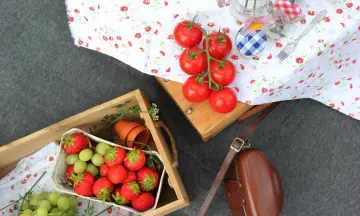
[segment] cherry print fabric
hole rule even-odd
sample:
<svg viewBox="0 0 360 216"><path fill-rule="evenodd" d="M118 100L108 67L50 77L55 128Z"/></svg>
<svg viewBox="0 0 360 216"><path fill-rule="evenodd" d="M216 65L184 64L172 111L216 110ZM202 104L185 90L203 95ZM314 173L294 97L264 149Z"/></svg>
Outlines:
<svg viewBox="0 0 360 216"><path fill-rule="evenodd" d="M305 18L299 22L292 24L286 37L276 41L269 40L263 52L258 56L247 58L242 57L234 45L228 59L233 62L237 70L237 76L231 87L237 92L237 97L239 101L253 105L286 100L305 98L312 98L353 118L360 119L360 94L359 55L360 45L359 41L360 31L360 0L325 0L317 1L305 0L301 8ZM234 42L235 36L246 20L236 20L231 16L228 3L224 8L219 8L216 1L200 0L141 0L137 1L129 0L66 0L69 26L76 45L109 55L131 66L144 73L161 77L183 83L189 77L179 68L178 59L182 50L175 42L173 38L173 27L182 20L191 20L198 13L198 21L204 29L210 32L219 30L228 33ZM275 57L287 44L295 40L314 17L325 8L328 10L326 17L306 36L302 39L294 52L282 63Z"/></svg>

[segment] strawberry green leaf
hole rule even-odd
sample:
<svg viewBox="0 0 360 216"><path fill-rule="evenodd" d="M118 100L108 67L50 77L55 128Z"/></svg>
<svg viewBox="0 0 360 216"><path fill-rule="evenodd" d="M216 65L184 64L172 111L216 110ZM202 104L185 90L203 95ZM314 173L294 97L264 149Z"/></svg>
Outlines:
<svg viewBox="0 0 360 216"><path fill-rule="evenodd" d="M121 205L125 205L129 203L130 202L123 197L119 195L121 194L117 193L115 194L117 195L112 195L112 196L116 203L120 204Z"/></svg>
<svg viewBox="0 0 360 216"><path fill-rule="evenodd" d="M73 144L74 138L70 135L63 137L62 141L65 147L69 147L74 145Z"/></svg>
<svg viewBox="0 0 360 216"><path fill-rule="evenodd" d="M125 159L128 161L129 161L130 164L135 164L140 160L139 153L140 155L140 150L139 150L135 148L133 150L128 153Z"/></svg>
<svg viewBox="0 0 360 216"><path fill-rule="evenodd" d="M117 155L117 153L115 149L113 148L111 149L109 149L106 153L106 158L108 161L112 161L116 159L115 158Z"/></svg>
<svg viewBox="0 0 360 216"><path fill-rule="evenodd" d="M135 182L130 182L128 186L128 188L130 188L133 194L139 194L140 193L140 189L139 185Z"/></svg>
<svg viewBox="0 0 360 216"><path fill-rule="evenodd" d="M111 193L109 189L108 188L105 188L101 189L97 198L104 202L105 200L109 200L110 198Z"/></svg>
<svg viewBox="0 0 360 216"><path fill-rule="evenodd" d="M152 190L154 185L156 181L155 180L155 176L156 175L152 174L149 176L150 175L145 174L145 179L139 183L141 184L143 190L146 191L150 191Z"/></svg>
<svg viewBox="0 0 360 216"><path fill-rule="evenodd" d="M72 180L73 180L75 186L79 183L81 183L84 179L84 173L82 173L75 175L76 174L72 174L70 178Z"/></svg>

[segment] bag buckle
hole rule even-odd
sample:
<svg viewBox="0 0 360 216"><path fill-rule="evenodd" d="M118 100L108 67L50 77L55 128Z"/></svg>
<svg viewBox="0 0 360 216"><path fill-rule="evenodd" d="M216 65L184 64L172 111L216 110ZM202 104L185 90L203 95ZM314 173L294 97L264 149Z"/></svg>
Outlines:
<svg viewBox="0 0 360 216"><path fill-rule="evenodd" d="M243 139L236 137L233 141L230 147L233 150L238 153L239 152L240 152L242 148L243 148L246 143L249 143L248 140L244 141ZM240 142L240 146L236 143L239 142ZM249 145L246 147L250 147L250 143Z"/></svg>

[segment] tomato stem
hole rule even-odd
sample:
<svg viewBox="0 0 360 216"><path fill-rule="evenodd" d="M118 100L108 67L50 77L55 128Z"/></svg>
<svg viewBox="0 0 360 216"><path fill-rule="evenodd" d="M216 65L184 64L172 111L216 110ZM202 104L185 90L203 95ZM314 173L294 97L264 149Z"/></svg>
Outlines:
<svg viewBox="0 0 360 216"><path fill-rule="evenodd" d="M210 59L218 62L219 63L223 62L221 61L223 60L219 60L210 56Z"/></svg>
<svg viewBox="0 0 360 216"><path fill-rule="evenodd" d="M205 39L205 52L207 56L207 72L208 78L209 88L212 89L212 81L213 83L210 71L210 62L212 57L210 56L209 51L209 38L206 31L201 27L200 28L204 35Z"/></svg>
<svg viewBox="0 0 360 216"><path fill-rule="evenodd" d="M202 52L206 52L206 50L204 49L199 50L192 53L195 53L196 55Z"/></svg>
<svg viewBox="0 0 360 216"><path fill-rule="evenodd" d="M209 40L212 39L219 39L220 35L213 37L209 37L207 34L206 30L204 29L200 26L198 26L203 33L205 40L205 49L200 51L205 51L207 58L207 73L206 72L204 76L201 77L202 80L207 74L208 77L209 88L213 90L218 90L222 87L212 79L210 70L210 66L211 60L212 60L216 61L220 63L222 61L210 56L209 49ZM216 85L215 86L215 89L213 89L213 85L212 84Z"/></svg>
<svg viewBox="0 0 360 216"><path fill-rule="evenodd" d="M218 36L215 36L211 37L207 37L210 39L208 40L217 39L220 37Z"/></svg>

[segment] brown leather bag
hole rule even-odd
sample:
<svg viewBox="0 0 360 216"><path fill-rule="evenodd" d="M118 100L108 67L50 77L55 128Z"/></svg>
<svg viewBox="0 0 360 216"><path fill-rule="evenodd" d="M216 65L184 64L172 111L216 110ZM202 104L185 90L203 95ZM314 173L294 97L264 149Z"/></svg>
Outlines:
<svg viewBox="0 0 360 216"><path fill-rule="evenodd" d="M282 207L284 196L280 177L275 167L267 159L264 153L260 149L251 148L248 139L249 136L266 117L277 107L278 103L274 103L260 115L255 120L242 134L234 140L230 147L230 150L226 157L212 186L197 216L204 216L224 178L227 200L233 216L279 216Z"/></svg>
<svg viewBox="0 0 360 216"><path fill-rule="evenodd" d="M228 204L233 216L260 216L264 215L269 216L278 216L282 207L284 196L282 188L281 180L276 168L268 161L265 155L260 149L251 148L241 151L236 155L229 168L225 176L224 185L225 183L226 195Z"/></svg>

